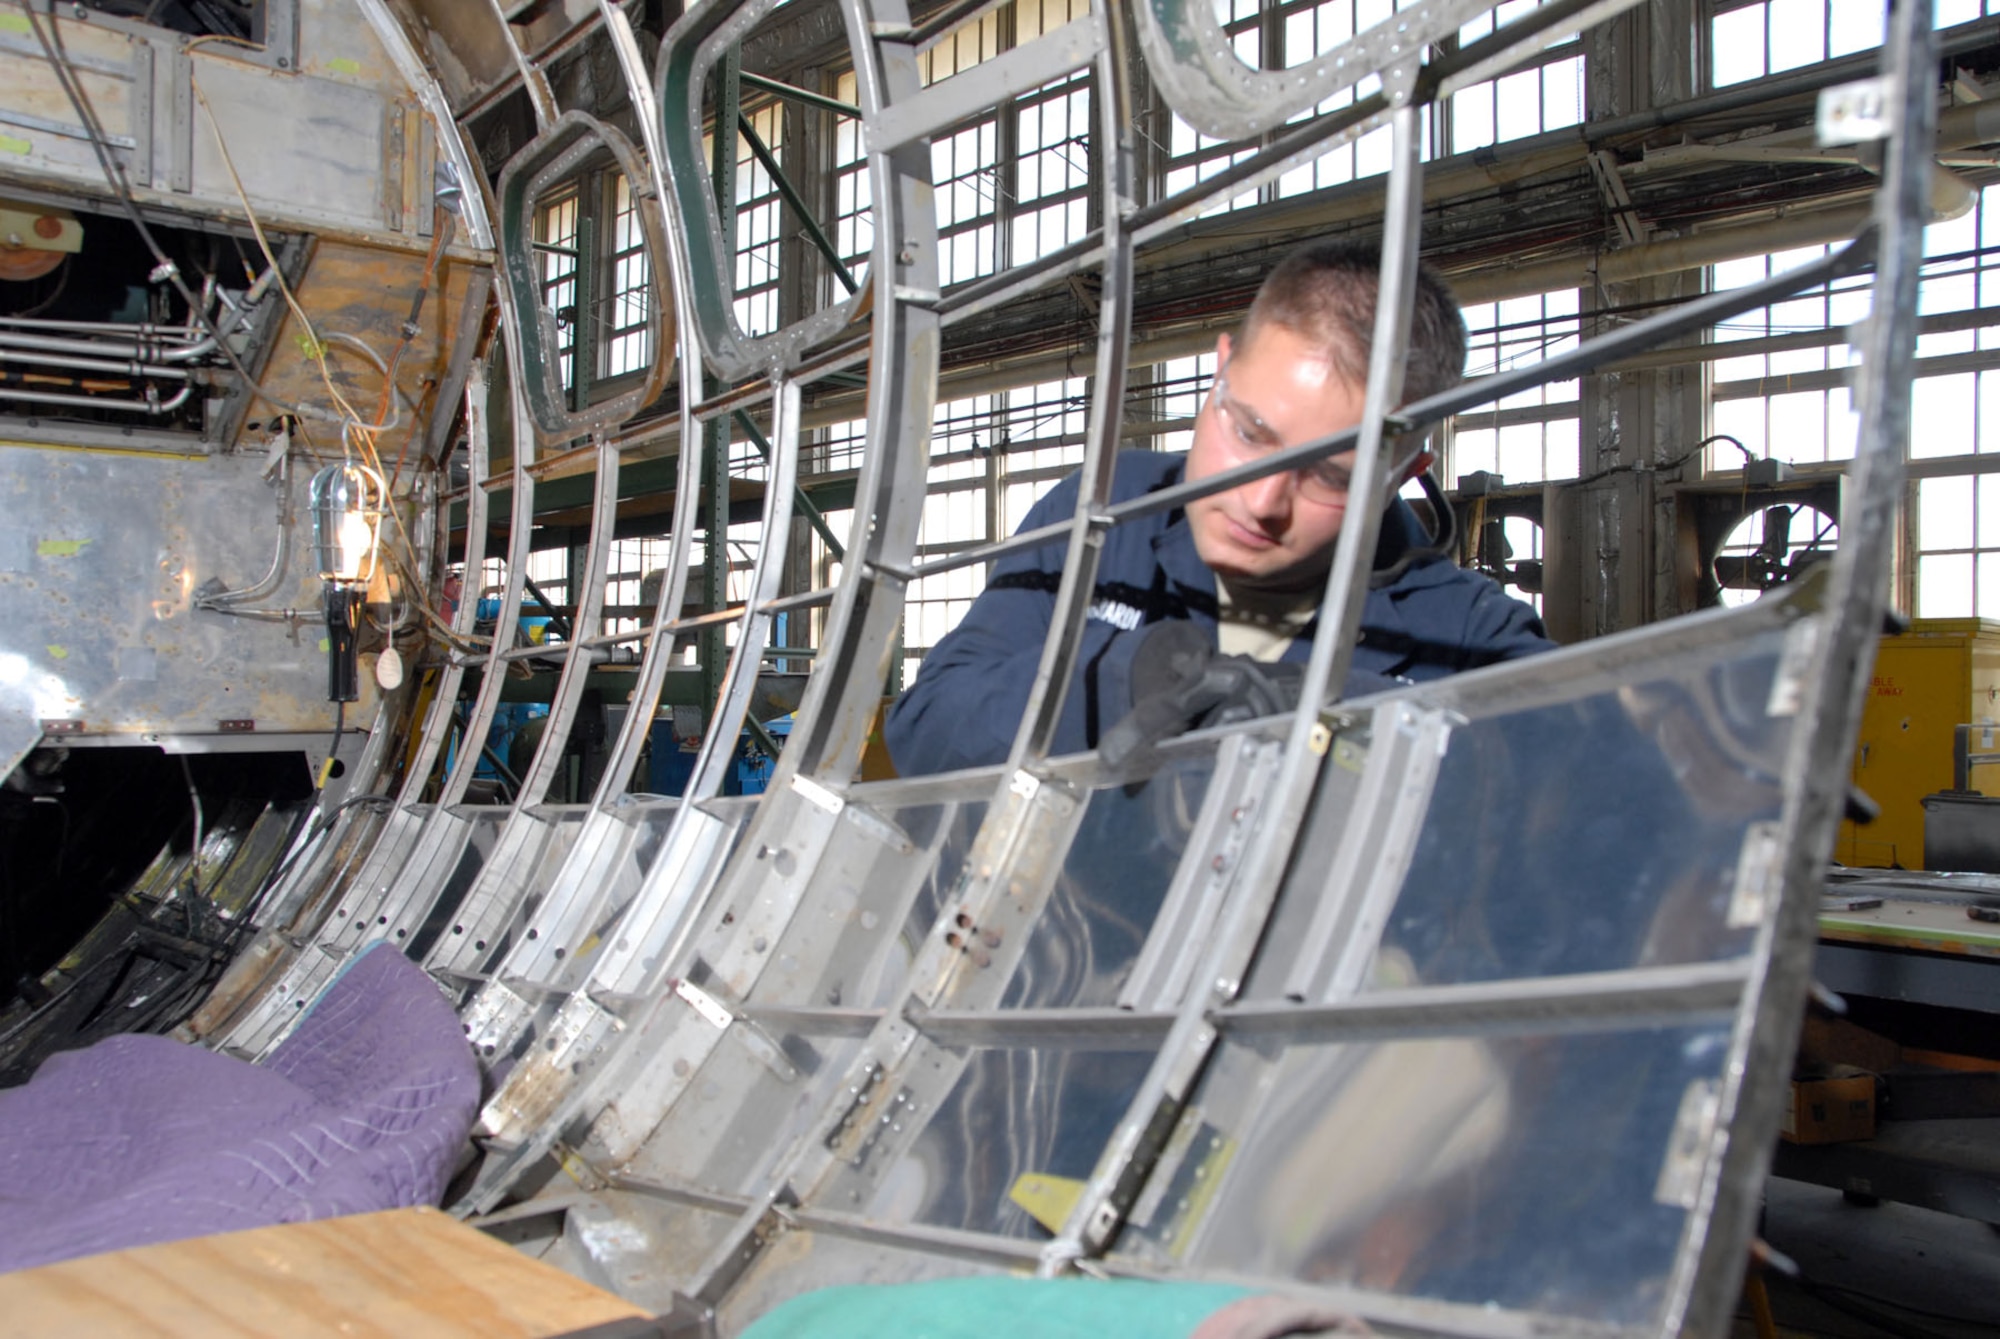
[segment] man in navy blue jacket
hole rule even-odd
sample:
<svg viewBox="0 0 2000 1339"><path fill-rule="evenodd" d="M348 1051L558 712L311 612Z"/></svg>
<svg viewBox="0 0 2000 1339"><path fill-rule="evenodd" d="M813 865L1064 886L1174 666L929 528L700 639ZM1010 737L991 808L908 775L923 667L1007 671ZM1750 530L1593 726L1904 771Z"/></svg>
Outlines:
<svg viewBox="0 0 2000 1339"><path fill-rule="evenodd" d="M1092 748L1134 706L1134 671L1193 634L1156 625L1184 620L1224 657L1297 664L1307 658L1334 546L1344 518L1352 451L1305 470L1275 475L1119 526L1107 535L1075 679L1065 699L1054 751ZM1131 450L1115 461L1114 503L1352 427L1362 418L1379 261L1373 248L1323 242L1293 253L1265 280L1236 338L1218 339L1218 371L1186 456ZM904 775L1000 762L1007 756L1035 676L1063 566L1063 547L1055 545L1000 560L964 620L926 656L917 681L892 708L884 730L893 761ZM1549 648L1535 611L1435 550L1415 513L1398 498L1385 513L1354 658L1350 693L1391 680L1422 681ZM1463 320L1445 287L1421 270L1404 387L1406 403L1446 390L1461 379L1466 344ZM1069 518L1081 483L1073 475L1036 502L1022 525L1028 530ZM1401 480L1429 467L1431 455L1421 450L1402 467Z"/></svg>

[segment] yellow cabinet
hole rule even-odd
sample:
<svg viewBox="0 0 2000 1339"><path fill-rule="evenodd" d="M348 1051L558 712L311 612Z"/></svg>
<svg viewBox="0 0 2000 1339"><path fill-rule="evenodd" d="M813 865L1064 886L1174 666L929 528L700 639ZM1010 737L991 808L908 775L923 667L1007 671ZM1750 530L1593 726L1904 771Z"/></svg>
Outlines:
<svg viewBox="0 0 2000 1339"><path fill-rule="evenodd" d="M1842 822L1834 859L1852 866L1918 868L1923 865L1924 795L1951 788L1953 731L1960 723L1997 723L1991 739L1973 734L1972 752L2000 750L2000 622L1976 619L1914 621L1906 634L1882 638L1863 714L1853 772L1854 783L1881 806L1880 818L1865 826ZM1984 793L2000 795L2000 767L1974 768L1971 787Z"/></svg>

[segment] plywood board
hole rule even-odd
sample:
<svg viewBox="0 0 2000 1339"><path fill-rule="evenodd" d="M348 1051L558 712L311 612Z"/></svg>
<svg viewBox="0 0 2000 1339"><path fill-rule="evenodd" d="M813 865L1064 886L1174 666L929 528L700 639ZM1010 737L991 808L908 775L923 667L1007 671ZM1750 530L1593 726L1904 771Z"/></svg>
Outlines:
<svg viewBox="0 0 2000 1339"><path fill-rule="evenodd" d="M434 1209L413 1208L222 1234L98 1255L0 1276L0 1337L61 1335L230 1337L237 1336L399 1336L408 1339L516 1339L555 1335L647 1313L624 1300L520 1253Z"/></svg>
<svg viewBox="0 0 2000 1339"><path fill-rule="evenodd" d="M384 361L393 356L424 271L425 254L370 247L345 241L321 240L297 296L327 347L330 374L338 390L364 419L373 420L382 402L382 376L361 354L339 342L342 336L361 339ZM418 331L397 366L397 385L409 400L427 404L427 384L441 379L473 271L465 262L447 255L442 260L418 322ZM280 400L329 408L332 397L308 340L288 311L284 316L261 384ZM411 431L411 416L404 404L399 427L383 433L381 444L391 463ZM338 434L330 427L315 424L309 429L318 437L331 437L330 449L338 451ZM252 409L253 420L270 413L270 406L261 403Z"/></svg>

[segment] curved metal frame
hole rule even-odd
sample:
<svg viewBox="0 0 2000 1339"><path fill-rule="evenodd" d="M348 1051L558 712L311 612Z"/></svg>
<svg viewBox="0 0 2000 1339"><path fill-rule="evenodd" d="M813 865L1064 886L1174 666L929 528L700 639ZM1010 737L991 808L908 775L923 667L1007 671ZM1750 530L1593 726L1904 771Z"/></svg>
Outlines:
<svg viewBox="0 0 2000 1339"><path fill-rule="evenodd" d="M538 437L549 446L616 426L659 397L675 364L666 356L656 356L637 385L578 410L568 407L561 377L553 317L542 304L541 271L532 246L536 203L550 187L570 179L595 156L608 151L631 184L632 199L650 257L665 256L664 224L645 161L623 134L582 112L563 113L538 138L508 161L497 182L503 301L514 313L510 328L521 351L511 361L522 381ZM663 266L649 266L647 329L652 348L663 353L674 344ZM578 293L579 323L592 319L593 295ZM584 343L579 341L576 357L584 357Z"/></svg>
<svg viewBox="0 0 2000 1339"><path fill-rule="evenodd" d="M1655 1311L1621 1333L1709 1332L1733 1295L1781 1086L1777 1064L1804 997L1819 862L1829 845L1880 600L1900 471L1928 132L1928 14L1905 5L1886 61L1901 108L1874 235L1814 266L1631 325L1542 365L1398 407L1421 208L1421 105L1618 5L1566 0L1467 49L1447 72L1418 66L1420 44L1489 6L1432 0L1298 71L1244 72L1203 6L1142 6L1140 43L1179 111L1208 134L1253 134L1368 73L1382 77L1380 106L1278 138L1251 172L1383 116L1395 126L1378 315L1360 427L1115 507L1107 501L1129 322L1131 249L1169 214L1241 187L1234 177L1162 206L1133 205L1122 18L1107 7L998 61L986 76L920 87L915 56L925 38L898 0L845 0L877 208L869 427L855 541L833 601L825 649L769 793L754 805L714 797L774 614L822 596L777 596L798 445L799 357L848 313L844 304L758 342L741 338L699 150L705 70L774 6L715 2L687 14L663 48L647 147L666 209L684 379L676 554L649 639L635 715L650 715L674 633L730 617L744 620L694 786L622 909L592 879L631 854L621 777L607 777L536 910L522 798L474 892L487 939L527 926L500 960L439 956L468 977L494 972L471 1011L502 1045L536 1039L482 1114L490 1158L462 1209L489 1208L557 1144L591 1190L588 1212L664 1224L653 1258L630 1259L603 1233L580 1246L656 1305L684 1292L730 1319L838 1269L766 1248L787 1231L877 1254L886 1270L1095 1267L1119 1273L1175 1272L1212 1257L1220 1216L1162 1247L1145 1221L1181 1170L1246 1185L1229 1161L1191 1153L1182 1132L1235 1099L1230 1084L1314 1046L1484 1036L1537 1038L1693 1024L1730 1042L1687 1093L1656 1194L1684 1226ZM1534 381L1562 377L1866 263L1882 255L1849 531L1829 581L1753 608L1679 622L1387 697L1327 708L1359 616L1380 509L1352 511L1336 550L1300 709L1292 717L1176 741L1130 773L1045 754L1078 655L1099 542L1107 527L1351 448L1363 497L1384 497L1398 437ZM1750 713L1787 760L1766 786L1783 810L1710 836L1741 857L1727 915L1705 903L1714 957L1614 964L1564 977L1426 982L1379 990L1370 970L1455 746L1481 729L1540 706L1604 699L1675 673L1696 684L1750 662L1777 685ZM1093 400L1078 508L1066 522L918 568L913 563L942 324L1099 258L1106 265ZM925 783L853 784L860 751L914 575L1057 542L1067 560L1033 695L1006 766ZM883 1194L980 1053L1134 1052L1145 1061L1060 1231L1043 1243L924 1222ZM1096 61L1105 172L1102 232L1061 259L940 296L926 139L977 104L1049 79L1049 52ZM1010 1004L1033 935L1054 925L1065 864L1096 803L1179 779L1204 787L1116 1005ZM775 442L751 598L728 615L679 618L691 542L700 420L728 406L698 398L701 362L772 400ZM1489 1334L1591 1318L1504 1312L1364 1289L1314 1289L1363 1315L1420 1327ZM429 913L466 839L459 784L375 906ZM532 474L517 370L516 535L504 627L517 616ZM648 118L636 45L621 12L599 0L627 81ZM616 464L600 442L598 518L609 515ZM574 939L587 924L609 925L586 967ZM630 719L615 751L629 772L641 732ZM563 684L582 674L588 636L567 649Z"/></svg>
<svg viewBox="0 0 2000 1339"><path fill-rule="evenodd" d="M845 329L862 300L861 291L778 332L752 337L740 327L733 306L735 257L733 241L724 237L703 148L704 101L709 70L774 8L778 0L755 0L739 5L732 0L709 0L690 9L677 21L662 48L656 86L657 107L665 114L654 160L674 204L685 261L680 270L704 360L717 376L729 382L763 371L795 367L804 351Z"/></svg>

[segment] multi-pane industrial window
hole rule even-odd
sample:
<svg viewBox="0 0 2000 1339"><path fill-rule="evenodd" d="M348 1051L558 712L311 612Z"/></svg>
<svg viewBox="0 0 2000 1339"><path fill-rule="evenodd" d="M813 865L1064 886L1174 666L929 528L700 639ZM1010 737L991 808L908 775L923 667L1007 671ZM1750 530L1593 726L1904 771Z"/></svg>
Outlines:
<svg viewBox="0 0 2000 1339"><path fill-rule="evenodd" d="M919 558L937 557L967 548L987 538L988 460L996 443L998 397L985 395L937 404L933 418L932 455L918 539ZM938 573L910 584L904 618L905 678L913 676L923 655L959 621L986 583L984 566L975 565Z"/></svg>
<svg viewBox="0 0 2000 1339"><path fill-rule="evenodd" d="M1216 369L1217 355L1211 352L1192 357L1177 359L1158 366L1153 386L1158 421L1176 425L1154 439L1153 448L1162 451L1186 451L1192 446L1194 422L1204 407Z"/></svg>
<svg viewBox="0 0 2000 1339"><path fill-rule="evenodd" d="M1914 529L1918 559L1916 590L1918 616L2000 618L2000 475L1975 475L1920 479Z"/></svg>
<svg viewBox="0 0 2000 1339"><path fill-rule="evenodd" d="M541 201L536 210L535 241L539 259L542 304L555 318L562 385L575 387L575 353L580 336L588 336L590 381L606 380L644 372L654 356L649 327L652 297L649 257L637 204L622 172L588 172L564 190ZM594 252L589 256L592 293L579 295L577 285L582 259L578 249L588 241Z"/></svg>
<svg viewBox="0 0 2000 1339"><path fill-rule="evenodd" d="M651 300L650 267L640 215L627 179L622 173L614 175L612 223L609 262L610 287L602 363L604 376L615 377L647 370L654 354L649 327Z"/></svg>
<svg viewBox="0 0 2000 1339"><path fill-rule="evenodd" d="M1988 315L2000 306L2000 185L1982 190L1974 209L1957 219L1927 227L1916 382L1913 386L1910 456L1919 461L2000 453L2000 320ZM1921 479L1912 530L1916 560L1916 612L1921 617L2000 616L2000 476L1968 473L1976 464L1968 460L1965 472Z"/></svg>
<svg viewBox="0 0 2000 1339"><path fill-rule="evenodd" d="M1252 154L1255 144L1218 139L1200 133L1174 113L1170 123L1165 189L1169 196L1188 190ZM1253 68L1263 67L1263 27L1260 22L1258 0L1220 0L1216 11L1238 57ZM1255 204L1259 198L1259 191L1253 188L1210 206L1205 215ZM1352 0L1333 0L1343 8Z"/></svg>
<svg viewBox="0 0 2000 1339"><path fill-rule="evenodd" d="M635 631L650 620L658 589L647 587L646 577L657 570L663 572L671 558L671 541L663 537L636 537L614 540L609 561L605 603L607 608L606 633L617 634Z"/></svg>
<svg viewBox="0 0 2000 1339"><path fill-rule="evenodd" d="M948 287L1039 258L1082 236L1089 228L1091 98L1087 75L1076 71L932 139L932 178L939 233L939 280ZM1087 0L1019 0L1010 9L991 11L922 54L919 73L927 84L957 76L1011 44L1021 44L1087 13ZM869 188L860 124L843 120L834 132L834 243L851 267L864 259L872 241ZM857 90L851 73L840 79L835 96L850 102Z"/></svg>
<svg viewBox="0 0 2000 1339"><path fill-rule="evenodd" d="M931 141L932 179L937 213L940 282L947 286L992 273L1001 264L998 251L999 151L999 114L996 110ZM994 10L962 28L920 56L920 78L927 85L958 75L997 54L1001 44L1000 13Z"/></svg>
<svg viewBox="0 0 2000 1339"><path fill-rule="evenodd" d="M831 235L835 249L858 282L863 278L873 243L872 210L872 184L867 165L863 124L858 119L838 118L833 135L834 224ZM859 93L855 77L851 72L841 75L834 93L837 99L853 106Z"/></svg>
<svg viewBox="0 0 2000 1339"><path fill-rule="evenodd" d="M1015 264L1044 255L1082 236L1089 228L1091 94L1087 82L1073 77L1044 87L1018 103L1013 217L1010 222L1009 253Z"/></svg>
<svg viewBox="0 0 2000 1339"><path fill-rule="evenodd" d="M739 134L732 137L737 149L735 184L735 315L740 326L749 335L764 335L779 329L780 244L783 234L783 205L773 178L756 156L747 137ZM783 108L774 102L743 113L750 128L775 159L782 151Z"/></svg>
<svg viewBox="0 0 2000 1339"><path fill-rule="evenodd" d="M1435 122L1426 106L1422 151L1458 153L1581 123L1583 116L1583 57L1574 38L1537 53L1527 68L1455 93L1444 120ZM1219 13L1239 55L1247 64L1266 69L1293 68L1332 50L1412 4L1415 0L1296 0L1263 12L1255 0L1219 0ZM1211 214L1318 190L1387 171L1391 147L1388 128L1382 127L1287 171L1268 189L1249 188L1209 207ZM1201 134L1177 116L1170 120L1166 193L1188 190L1246 157L1256 146L1253 142L1216 140ZM1502 26L1535 8L1539 0L1513 0L1462 28L1456 40L1466 44L1492 33L1496 17ZM1379 88L1373 76L1338 91L1293 118L1294 122L1340 110Z"/></svg>
<svg viewBox="0 0 2000 1339"><path fill-rule="evenodd" d="M1886 6L1878 0L1752 0L1748 3L1723 2L1712 6L1710 79L1713 87L1721 87L1871 49L1883 41ZM2000 0L1934 0L1934 26L1944 29L2000 12Z"/></svg>
<svg viewBox="0 0 2000 1339"><path fill-rule="evenodd" d="M1332 50L1393 13L1390 5L1383 0L1358 5L1352 0L1323 0L1317 3L1295 3L1281 6L1277 12L1276 40L1282 43L1277 60L1287 67L1296 66ZM1341 145L1289 171L1276 182L1275 195L1281 199L1388 171L1391 148L1390 131L1383 126L1350 144ZM1351 106L1357 94L1364 96L1375 92L1379 82L1372 78L1335 92L1293 120L1335 112ZM1428 126L1430 107L1423 110ZM1408 8L1407 1L1394 8Z"/></svg>
<svg viewBox="0 0 2000 1339"><path fill-rule="evenodd" d="M1757 0L1734 8L1718 5L1711 21L1711 85L1720 87L1876 47L1883 41L1884 6L1877 0ZM1940 12L1953 0L1944 0Z"/></svg>
<svg viewBox="0 0 2000 1339"><path fill-rule="evenodd" d="M2000 616L2000 497L1976 457L2000 452L2000 321L1989 314L2000 307L2000 186L1979 191L1969 211L1926 228L1916 373L1911 389L1910 458L1927 463L1909 524L1916 615L1923 617ZM1862 275L1735 319L1716 332L1717 340L1742 342L1745 352L1713 362L1711 427L1740 439L1748 453L1806 465L1844 460L1854 454L1857 424L1847 385L1856 358L1845 332L1869 313L1868 277ZM1717 288L1750 282L1823 254L1818 247L1714 266ZM1720 471L1741 468L1743 455L1718 446L1709 464Z"/></svg>
<svg viewBox="0 0 2000 1339"><path fill-rule="evenodd" d="M1847 380L1855 356L1841 340L1840 329L1866 317L1869 304L1868 275L1840 281L1734 318L1715 327L1712 338L1719 344L1742 343L1744 352L1715 359L1711 366L1711 430L1741 442L1741 451L1726 442L1711 446L1709 466L1716 469L1741 468L1745 453L1795 464L1852 458L1855 447L1855 426ZM1712 286L1719 290L1743 286L1823 256L1826 247L1816 246L1719 264L1712 269Z"/></svg>
<svg viewBox="0 0 2000 1339"><path fill-rule="evenodd" d="M1456 418L1448 428L1447 479L1455 481L1478 470L1500 475L1510 484L1574 478L1579 474L1579 382L1570 379L1543 383ZM1466 375L1471 378L1518 369L1577 347L1580 334L1579 297L1573 289L1491 303L1469 304L1463 310L1470 339Z"/></svg>
<svg viewBox="0 0 2000 1339"><path fill-rule="evenodd" d="M1450 100L1450 152L1457 154L1582 123L1584 110L1584 62L1579 43L1573 38L1544 49L1527 67L1457 92ZM1509 0L1459 29L1458 40L1462 47L1485 37L1535 9L1540 0Z"/></svg>
<svg viewBox="0 0 2000 1339"><path fill-rule="evenodd" d="M563 386L573 385L573 359L579 315L576 290L578 225L581 192L573 188L542 202L537 211L535 236L541 263L541 297L543 307L554 315Z"/></svg>
<svg viewBox="0 0 2000 1339"><path fill-rule="evenodd" d="M1008 444L1001 475L1001 523L1008 534L1019 528L1036 499L1082 462L1087 411L1087 380L1079 376L1017 389L1006 392L1006 439Z"/></svg>

